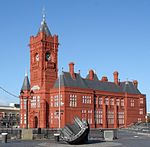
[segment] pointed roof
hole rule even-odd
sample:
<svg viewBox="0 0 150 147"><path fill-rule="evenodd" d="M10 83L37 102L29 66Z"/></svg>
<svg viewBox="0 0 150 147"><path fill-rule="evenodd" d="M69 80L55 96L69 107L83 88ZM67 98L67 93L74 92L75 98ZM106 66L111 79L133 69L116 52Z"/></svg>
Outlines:
<svg viewBox="0 0 150 147"><path fill-rule="evenodd" d="M30 90L30 83L28 77L28 75L26 73L25 76L21 90L23 91Z"/></svg>
<svg viewBox="0 0 150 147"><path fill-rule="evenodd" d="M140 91L134 86L133 82L127 81L123 82L122 81L120 86L123 92L126 92L132 94L140 94Z"/></svg>
<svg viewBox="0 0 150 147"><path fill-rule="evenodd" d="M51 34L46 22L45 18L45 14L43 13L41 24L40 28L39 29L38 33L43 32L48 36L51 36Z"/></svg>

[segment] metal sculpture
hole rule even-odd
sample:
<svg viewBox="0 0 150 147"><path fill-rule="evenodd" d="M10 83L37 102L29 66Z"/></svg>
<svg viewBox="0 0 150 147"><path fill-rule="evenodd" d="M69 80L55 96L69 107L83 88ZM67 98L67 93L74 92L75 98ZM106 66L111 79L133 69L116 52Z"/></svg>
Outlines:
<svg viewBox="0 0 150 147"><path fill-rule="evenodd" d="M69 124L64 127L61 131L60 138L61 136L62 140L70 144L81 144L86 143L88 142L89 126L88 122L86 121L82 121L77 117L74 118L74 122L73 124Z"/></svg>

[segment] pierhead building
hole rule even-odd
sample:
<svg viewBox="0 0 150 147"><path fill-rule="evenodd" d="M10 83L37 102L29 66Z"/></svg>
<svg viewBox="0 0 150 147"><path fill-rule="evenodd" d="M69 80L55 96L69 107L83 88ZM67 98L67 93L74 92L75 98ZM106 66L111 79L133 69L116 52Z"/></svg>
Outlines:
<svg viewBox="0 0 150 147"><path fill-rule="evenodd" d="M146 95L141 93L138 88L138 80L130 81L119 81L119 73L116 71L113 73L114 81L109 81L105 75L100 80L96 73L91 69L88 74L84 79L79 72L77 74L74 70L74 62L69 63L69 72L62 71L59 77L58 75L58 45L59 47L58 35L52 35L49 29L44 15L37 35L30 37L30 80L28 79L28 75L25 75L24 81L21 89L20 98L20 127L23 128L29 127L30 128L53 128L64 127L64 124L71 123L74 117L77 116L83 120L87 120L91 128L112 128L127 127L133 123L138 122L145 121L146 109Z"/></svg>

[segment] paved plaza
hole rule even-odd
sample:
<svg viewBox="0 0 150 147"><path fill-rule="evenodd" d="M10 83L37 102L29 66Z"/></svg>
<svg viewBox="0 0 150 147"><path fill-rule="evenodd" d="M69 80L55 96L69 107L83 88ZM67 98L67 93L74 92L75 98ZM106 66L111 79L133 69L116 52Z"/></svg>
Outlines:
<svg viewBox="0 0 150 147"><path fill-rule="evenodd" d="M140 134L129 131L122 130L118 132L118 139L117 139L113 141L106 142L102 140L98 139L93 139L95 140L90 139L88 144L78 145L70 145L60 141L59 143L55 143L54 141L50 140L35 140L31 141L13 140L8 140L8 143L2 144L4 143L0 143L0 147L77 147L75 146L82 147L149 147L150 145L150 133L149 135L145 134Z"/></svg>

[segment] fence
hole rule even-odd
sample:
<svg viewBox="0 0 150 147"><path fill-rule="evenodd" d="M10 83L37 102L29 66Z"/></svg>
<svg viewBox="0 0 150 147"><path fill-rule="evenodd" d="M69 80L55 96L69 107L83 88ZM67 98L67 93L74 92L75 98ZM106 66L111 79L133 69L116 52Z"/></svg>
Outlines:
<svg viewBox="0 0 150 147"><path fill-rule="evenodd" d="M48 129L50 128L43 129L39 128L35 128L34 130L33 128L33 138L35 139L39 138L37 139L41 138L52 139L54 139L54 134L58 132L58 130L56 129ZM8 138L11 139L21 139L21 137L22 129L18 128L0 128L0 134L3 133L8 133ZM104 136L104 130L102 129L90 129L89 136L89 138L103 138Z"/></svg>

